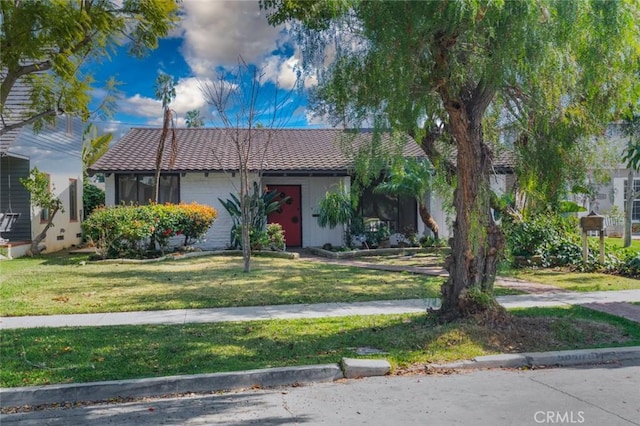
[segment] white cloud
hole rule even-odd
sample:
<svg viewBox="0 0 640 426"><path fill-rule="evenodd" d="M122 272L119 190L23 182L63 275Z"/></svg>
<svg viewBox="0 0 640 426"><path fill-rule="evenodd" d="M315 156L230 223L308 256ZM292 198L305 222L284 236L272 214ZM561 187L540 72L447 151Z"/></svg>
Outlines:
<svg viewBox="0 0 640 426"><path fill-rule="evenodd" d="M135 95L126 99L120 103L120 111L127 114L142 117L153 117L162 115L162 105L160 101L152 98L144 97L139 94L135 94Z"/></svg>
<svg viewBox="0 0 640 426"><path fill-rule="evenodd" d="M175 111L178 117L178 124L184 125L184 117L188 111L196 109L203 111L206 116L207 104L200 89L200 84L210 84L211 80L200 80L194 77L181 79L175 84L176 98L170 103L170 108ZM121 102L120 106L120 110L124 113L138 117L146 118L149 125L162 125L163 119L161 101L136 94Z"/></svg>
<svg viewBox="0 0 640 426"><path fill-rule="evenodd" d="M288 89L292 89L297 83L299 76L304 79L304 88L309 88L317 85L318 80L315 74L303 76L301 61L298 54L287 58L277 55L271 55L264 60L261 66L265 73L265 80L270 81L274 83L278 83L281 88Z"/></svg>
<svg viewBox="0 0 640 426"><path fill-rule="evenodd" d="M273 27L267 23L265 12L260 10L257 1L219 1L185 0L183 4L184 15L181 24L184 38L183 53L186 61L197 76L213 76L217 67L227 67L236 65L240 55L246 62L256 64L261 62L264 57L278 48L278 41L281 37L281 27Z"/></svg>

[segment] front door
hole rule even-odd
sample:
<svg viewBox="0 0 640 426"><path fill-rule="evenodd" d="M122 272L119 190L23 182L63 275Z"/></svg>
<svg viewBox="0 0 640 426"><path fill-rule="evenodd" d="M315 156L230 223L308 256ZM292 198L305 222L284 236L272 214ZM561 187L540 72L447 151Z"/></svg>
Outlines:
<svg viewBox="0 0 640 426"><path fill-rule="evenodd" d="M277 211L269 214L268 219L268 223L278 223L283 227L285 239L287 247L298 247L302 246L302 232L301 209L301 187L298 185L268 185L268 191L275 190L279 191L278 200L282 199L286 197L290 197Z"/></svg>

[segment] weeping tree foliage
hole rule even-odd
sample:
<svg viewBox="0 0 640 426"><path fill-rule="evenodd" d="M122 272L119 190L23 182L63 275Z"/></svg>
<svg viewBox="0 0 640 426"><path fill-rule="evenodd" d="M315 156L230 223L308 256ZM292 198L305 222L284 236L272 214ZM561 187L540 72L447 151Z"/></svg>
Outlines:
<svg viewBox="0 0 640 426"><path fill-rule="evenodd" d="M427 161L423 159L413 158L406 158L401 161L397 161L391 168L383 181L377 185L374 191L380 193L411 197L415 199L418 205L419 212L422 222L432 231L436 242L439 238L439 228L437 223L431 215L427 206L425 197L428 191L432 188L431 181L434 170L431 164Z"/></svg>
<svg viewBox="0 0 640 426"><path fill-rule="evenodd" d="M56 115L64 113L74 114L86 119L91 112L89 108L94 80L82 66L86 61L105 59L120 43L127 42L130 55L141 56L149 49L157 48L158 37L164 37L178 20L178 2L171 0L75 0L56 1L23 0L19 1L0 1L0 92L0 135L32 123L37 131L46 121L52 122ZM19 81L26 87L28 94L28 105L22 105L14 111L6 102L9 94ZM115 104L116 83L111 79L107 84L107 95L101 103L102 111L110 111Z"/></svg>
<svg viewBox="0 0 640 426"><path fill-rule="evenodd" d="M267 18L274 24L290 21L301 43L306 72L318 72L319 84L312 99L315 111L332 117L335 123L357 124L370 120L411 135L434 164L439 164L455 178L454 205L456 212L448 264L449 278L442 288L443 303L440 313L442 320L451 320L495 305L491 298L498 256L505 238L491 216L489 180L501 139L487 139L484 134L501 134L496 126L511 127L520 146L536 151L532 146L572 144L564 138L578 128L584 136L608 121L612 107L636 83L630 71L632 59L638 56L638 4L636 0L602 1L534 0L482 2L477 0L375 2L352 0L314 1L262 0L260 5L272 13ZM545 137L552 128L553 138Z"/></svg>

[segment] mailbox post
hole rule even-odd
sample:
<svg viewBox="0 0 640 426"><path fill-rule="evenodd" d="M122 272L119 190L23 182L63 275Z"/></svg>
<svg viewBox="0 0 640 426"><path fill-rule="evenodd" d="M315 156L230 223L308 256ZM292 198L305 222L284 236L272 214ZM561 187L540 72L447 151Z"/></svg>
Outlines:
<svg viewBox="0 0 640 426"><path fill-rule="evenodd" d="M600 247L599 245L600 250L599 257L600 263L604 263L604 217L597 214L592 211L588 215L581 218L580 221L580 225L582 229L583 247L583 257L585 265L588 261L588 256L589 252L587 235L588 231L597 231L599 235Z"/></svg>

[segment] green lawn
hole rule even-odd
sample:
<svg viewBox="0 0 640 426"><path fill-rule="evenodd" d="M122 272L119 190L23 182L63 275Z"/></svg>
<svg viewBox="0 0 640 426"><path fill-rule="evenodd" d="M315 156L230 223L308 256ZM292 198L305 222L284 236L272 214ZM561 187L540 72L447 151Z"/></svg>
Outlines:
<svg viewBox="0 0 640 426"><path fill-rule="evenodd" d="M605 237L605 244L608 245L615 247L623 247L624 239L622 238L607 237L606 239ZM635 250L640 252L640 239L632 239L632 243L631 244L630 249ZM592 240L597 241L600 239L597 237L591 237Z"/></svg>
<svg viewBox="0 0 640 426"><path fill-rule="evenodd" d="M318 319L264 321L203 324L3 330L0 339L0 387L8 387L164 376L168 375L222 372L260 368L337 362L343 357L357 357L355 350L359 347L372 347L388 352L379 356L388 359L396 371L410 365L466 359L485 354L640 344L640 326L629 321L579 307L563 308L537 308L514 311L515 318L507 323L484 326L474 320L441 325L423 314L370 316Z"/></svg>
<svg viewBox="0 0 640 426"><path fill-rule="evenodd" d="M592 273L572 272L560 269L533 269L525 268L523 269L508 269L500 271L500 275L511 276L519 279L551 285L573 291L582 292L640 289L640 280L636 279L601 273Z"/></svg>
<svg viewBox="0 0 640 426"><path fill-rule="evenodd" d="M83 257L59 255L36 258L24 258L0 262L0 316L13 316L194 308L335 302L350 302L379 300L438 297L441 278L393 272L378 271L309 261L266 258L252 259L253 270L248 274L242 273L242 259L238 257L204 257L144 264L82 263Z"/></svg>

